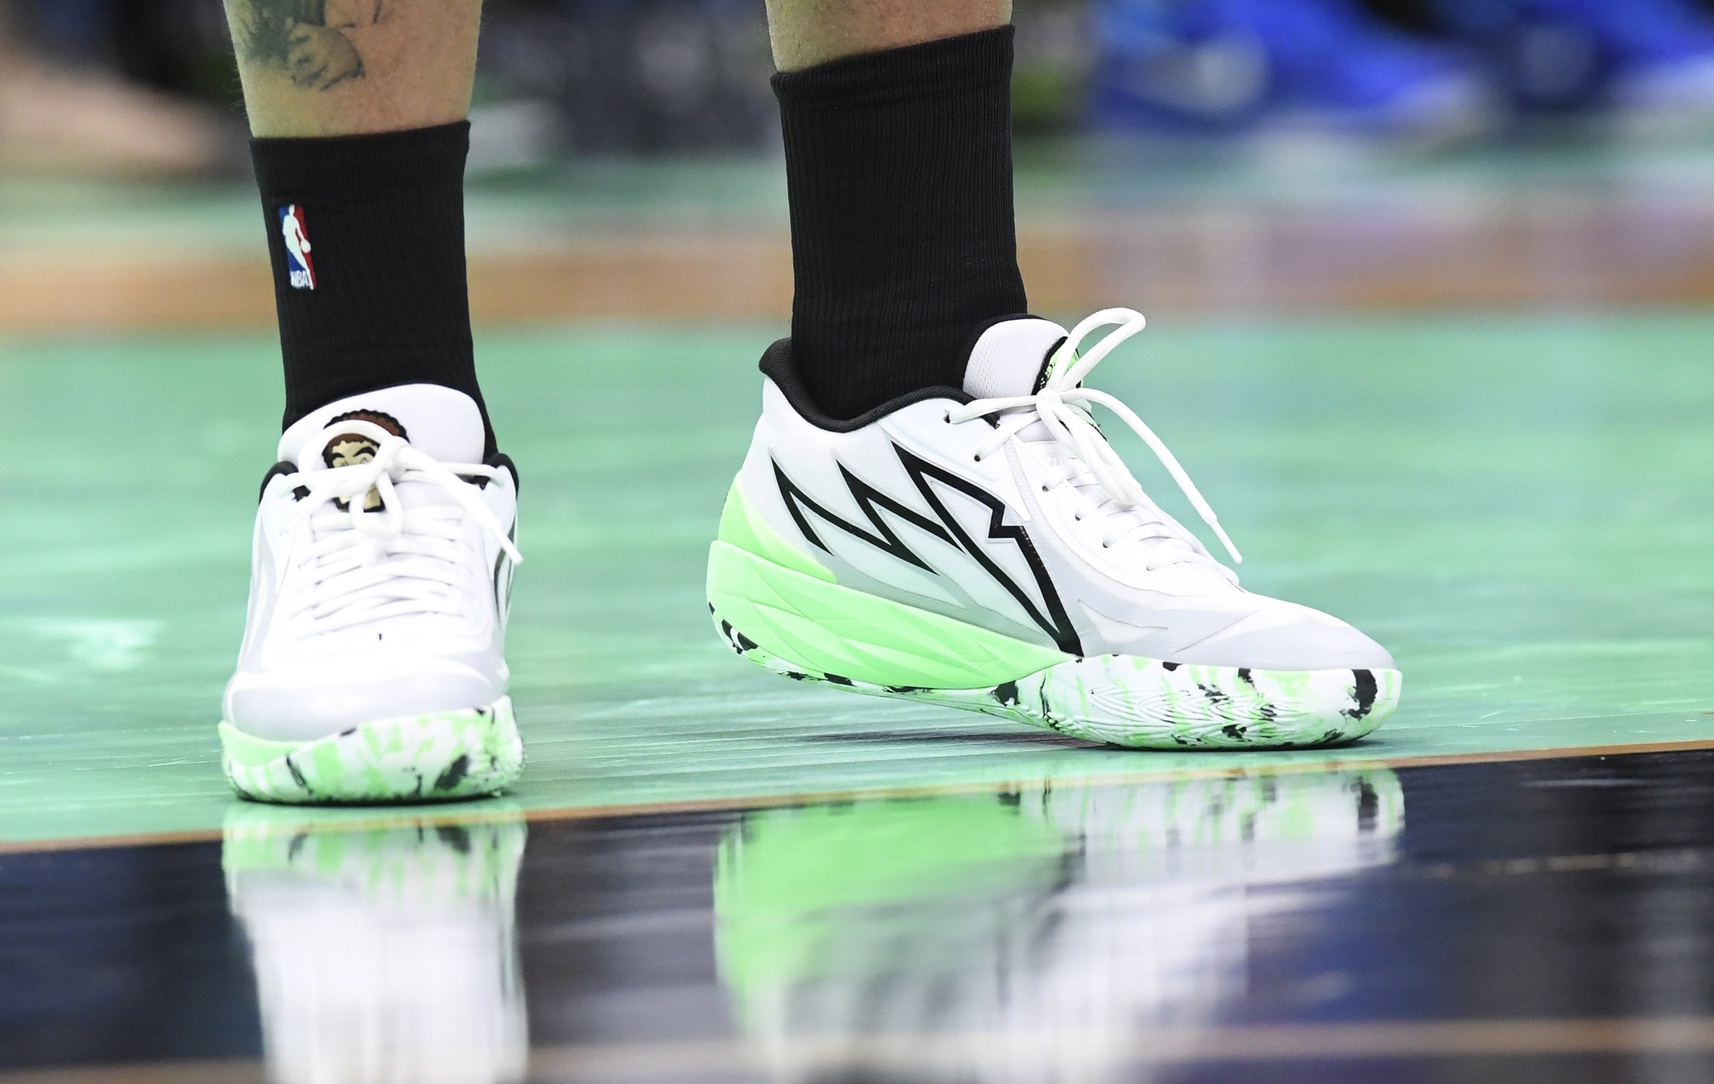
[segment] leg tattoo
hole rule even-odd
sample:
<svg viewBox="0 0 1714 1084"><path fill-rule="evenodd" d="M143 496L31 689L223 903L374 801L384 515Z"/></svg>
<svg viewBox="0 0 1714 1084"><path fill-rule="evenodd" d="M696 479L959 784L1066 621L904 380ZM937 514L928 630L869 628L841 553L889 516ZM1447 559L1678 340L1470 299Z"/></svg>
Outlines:
<svg viewBox="0 0 1714 1084"><path fill-rule="evenodd" d="M231 0L239 48L247 61L281 67L298 87L325 91L348 81L365 77L363 57L348 31L382 22L384 0Z"/></svg>

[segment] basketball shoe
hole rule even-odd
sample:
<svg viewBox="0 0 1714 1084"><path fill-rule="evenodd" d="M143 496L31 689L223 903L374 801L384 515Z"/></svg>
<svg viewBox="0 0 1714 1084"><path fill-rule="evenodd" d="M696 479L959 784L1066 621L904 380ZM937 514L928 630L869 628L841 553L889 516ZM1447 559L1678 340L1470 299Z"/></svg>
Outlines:
<svg viewBox="0 0 1714 1084"><path fill-rule="evenodd" d="M707 590L716 625L736 652L778 673L865 693L930 701L998 715L1090 740L1140 748L1282 748L1347 742L1371 731L1395 708L1402 680L1389 653L1352 627L1315 610L1244 591L1235 574L1147 496L1091 419L1094 405L1111 409L1150 446L1236 562L1241 559L1200 493L1159 438L1119 400L1081 385L1086 374L1145 323L1133 310L1097 312L1069 333L1047 320L1021 317L994 324L974 344L962 389L934 388L907 395L848 423L827 419L813 407L792 365L789 340L778 343L764 357L764 409L749 453L728 497L709 560ZM1080 355L1082 341L1106 326L1116 329Z"/></svg>
<svg viewBox="0 0 1714 1084"><path fill-rule="evenodd" d="M496 794L517 778L523 754L508 697L503 645L516 545L516 475L504 455L481 463L485 429L477 404L460 391L416 383L342 399L300 420L281 437L278 461L263 482L255 533L248 622L238 667L225 692L221 734L226 773L240 796L286 803L419 801Z"/></svg>

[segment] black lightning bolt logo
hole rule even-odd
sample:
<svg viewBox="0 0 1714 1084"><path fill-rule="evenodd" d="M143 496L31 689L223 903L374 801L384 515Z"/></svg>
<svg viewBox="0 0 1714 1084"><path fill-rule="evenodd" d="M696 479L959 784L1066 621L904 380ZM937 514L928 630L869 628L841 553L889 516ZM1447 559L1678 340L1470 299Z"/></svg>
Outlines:
<svg viewBox="0 0 1714 1084"><path fill-rule="evenodd" d="M508 612L515 580L515 566L503 548L497 555L494 570L493 584L497 617L504 623ZM517 533L517 525L515 521L508 531L508 539L515 544Z"/></svg>
<svg viewBox="0 0 1714 1084"><path fill-rule="evenodd" d="M852 497L868 521L869 529L853 523L821 506L790 480L775 461L774 469L781 496L792 518L805 538L820 549L832 553L811 525L806 512L887 554L938 576L938 571L905 544L878 510L882 510L967 553L980 567L1014 598L1036 624L1066 653L1081 657L1081 645L1060 598L1035 547L1022 527L1004 524L1005 503L987 491L894 445L896 455L936 518L931 519L869 485L838 463L839 470ZM974 541L950 512L930 483L930 479L959 491L986 506L990 512L987 539L1014 542L1025 559L1045 605L1045 610Z"/></svg>

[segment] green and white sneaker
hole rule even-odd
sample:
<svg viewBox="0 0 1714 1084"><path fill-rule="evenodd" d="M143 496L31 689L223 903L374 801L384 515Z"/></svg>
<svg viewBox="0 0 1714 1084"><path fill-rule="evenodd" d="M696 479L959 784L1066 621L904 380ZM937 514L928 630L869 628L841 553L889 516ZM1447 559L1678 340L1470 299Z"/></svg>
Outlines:
<svg viewBox="0 0 1714 1084"><path fill-rule="evenodd" d="M749 454L729 494L708 567L707 592L716 625L736 652L780 674L876 695L925 700L997 715L1087 739L1138 748L1284 748L1348 742L1370 732L1396 707L1402 679L1389 653L1356 629L1316 610L1247 592L1190 532L1154 504L1108 444L1088 412L1097 403L1113 411L1145 440L1234 558L1241 559L1200 494L1159 438L1119 400L1081 385L1089 371L1145 323L1138 312L1114 308L1095 314L1070 331L1032 316L997 322L976 340L962 389L932 388L903 397L847 423L828 419L814 407L793 367L789 339L775 344L763 358L764 406ZM1116 329L1079 354L1083 339L1108 326Z"/></svg>
<svg viewBox="0 0 1714 1084"><path fill-rule="evenodd" d="M485 431L478 405L464 393L433 385L405 385L344 399L303 418L282 436L278 462L264 480L256 525L247 629L236 673L226 688L221 736L227 776L241 797L287 803L430 801L496 794L517 779L524 756L506 690L509 674L502 654L513 567L516 563L516 473L504 455L481 462Z"/></svg>

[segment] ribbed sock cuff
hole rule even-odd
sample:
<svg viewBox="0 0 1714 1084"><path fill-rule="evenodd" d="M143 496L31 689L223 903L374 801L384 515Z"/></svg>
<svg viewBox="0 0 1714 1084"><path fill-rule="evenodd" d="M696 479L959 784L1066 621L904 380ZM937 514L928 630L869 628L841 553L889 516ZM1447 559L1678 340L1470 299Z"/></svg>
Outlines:
<svg viewBox="0 0 1714 1084"><path fill-rule="evenodd" d="M848 58L774 77L784 135L794 257L793 355L810 393L829 416L846 419L923 386L960 385L972 330L996 318L1028 310L1017 262L1013 208L1010 110L1013 28L1007 27Z"/></svg>
<svg viewBox="0 0 1714 1084"><path fill-rule="evenodd" d="M942 98L947 93L991 91L997 82L1009 87L1013 63L1015 27L1009 25L959 36L837 59L804 70L776 73L770 82L782 108L821 112L882 107Z"/></svg>
<svg viewBox="0 0 1714 1084"><path fill-rule="evenodd" d="M469 139L468 122L398 132L325 138L255 139L251 146L272 259L287 393L286 426L329 401L377 388L409 383L436 383L465 392L482 405L473 360L464 246L463 174Z"/></svg>

